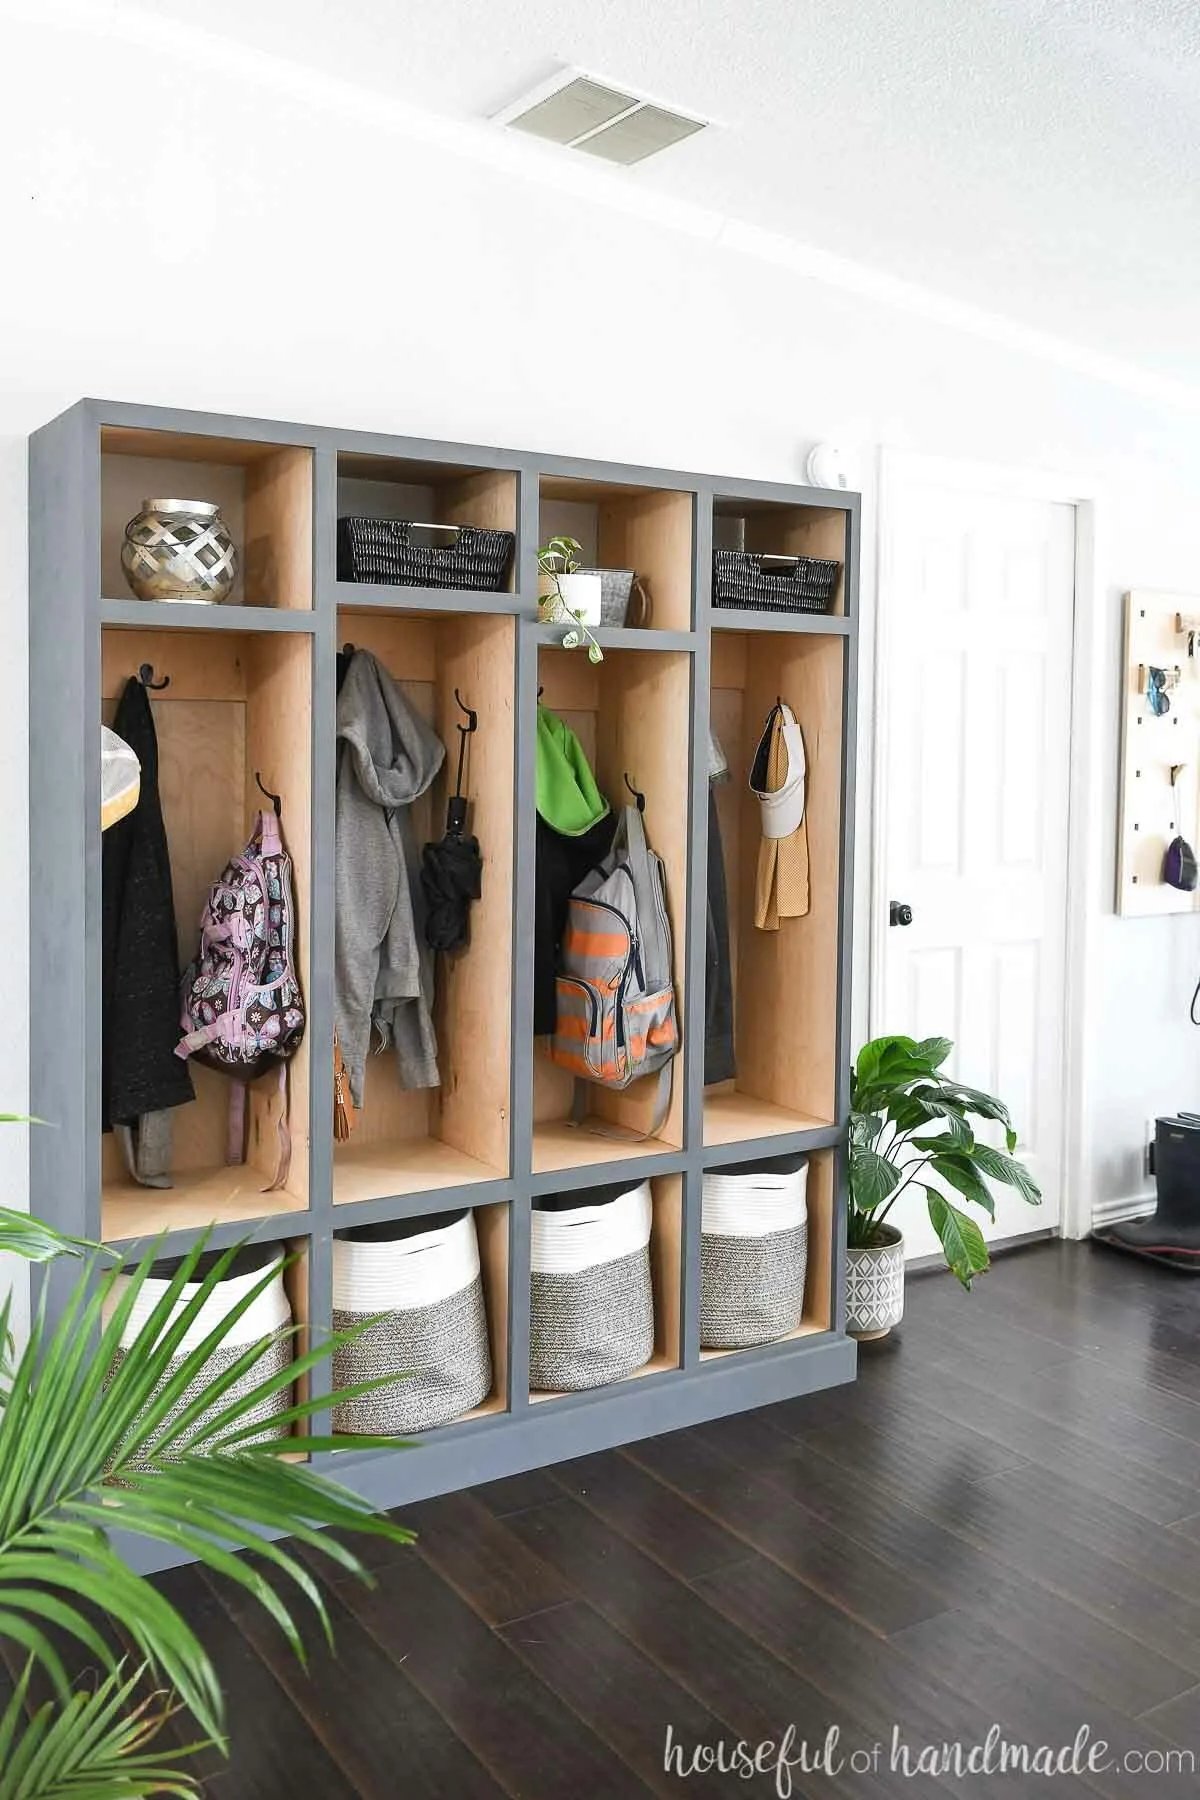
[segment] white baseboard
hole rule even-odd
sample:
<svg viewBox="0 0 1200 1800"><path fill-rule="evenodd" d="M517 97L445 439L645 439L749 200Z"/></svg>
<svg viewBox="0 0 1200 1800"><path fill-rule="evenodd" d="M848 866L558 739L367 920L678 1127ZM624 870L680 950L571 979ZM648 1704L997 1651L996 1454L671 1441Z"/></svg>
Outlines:
<svg viewBox="0 0 1200 1800"><path fill-rule="evenodd" d="M1099 1203L1093 1207L1092 1230L1137 1218L1143 1217L1155 1211L1158 1197L1153 1193L1128 1196Z"/></svg>

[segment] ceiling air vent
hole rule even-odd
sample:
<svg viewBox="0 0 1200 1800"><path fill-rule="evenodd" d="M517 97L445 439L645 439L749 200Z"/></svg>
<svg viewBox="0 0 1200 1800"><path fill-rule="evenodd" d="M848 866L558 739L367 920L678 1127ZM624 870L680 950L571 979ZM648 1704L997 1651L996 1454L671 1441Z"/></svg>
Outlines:
<svg viewBox="0 0 1200 1800"><path fill-rule="evenodd" d="M707 122L678 113L589 77L566 70L498 114L499 123L621 165L633 165L704 129Z"/></svg>

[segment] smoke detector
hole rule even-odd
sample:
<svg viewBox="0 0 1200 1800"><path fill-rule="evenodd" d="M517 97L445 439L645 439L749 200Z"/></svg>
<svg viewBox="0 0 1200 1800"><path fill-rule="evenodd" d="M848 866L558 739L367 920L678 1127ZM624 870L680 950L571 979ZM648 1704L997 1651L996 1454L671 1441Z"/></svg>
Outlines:
<svg viewBox="0 0 1200 1800"><path fill-rule="evenodd" d="M498 124L625 166L636 164L703 130L709 122L666 107L569 68L562 71L496 115Z"/></svg>

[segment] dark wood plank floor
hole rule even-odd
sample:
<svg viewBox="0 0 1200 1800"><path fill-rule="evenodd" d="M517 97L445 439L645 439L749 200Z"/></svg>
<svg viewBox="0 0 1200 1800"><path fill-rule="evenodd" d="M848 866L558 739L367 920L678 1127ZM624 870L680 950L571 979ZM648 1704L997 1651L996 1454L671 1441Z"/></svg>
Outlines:
<svg viewBox="0 0 1200 1800"><path fill-rule="evenodd" d="M1114 1756L1200 1749L1200 1284L1081 1245L1047 1245L1006 1255L968 1297L946 1276L912 1280L904 1327L885 1343L864 1347L858 1385L407 1509L419 1546L379 1556L374 1589L342 1581L331 1592L336 1658L313 1637L305 1674L270 1624L237 1594L186 1569L163 1580L200 1626L229 1685L233 1761L210 1777L217 1800L502 1800L629 1800L641 1794L774 1794L775 1777L696 1772L685 1781L663 1767L667 1726L684 1747L778 1740L788 1725L815 1746L837 1725L840 1755L885 1743L878 1772L791 1776L795 1795L1096 1795L1162 1800L1198 1793L1196 1773L1110 1770L1052 1779L891 1773L887 1753L894 1724L910 1745L981 1742L994 1722L1014 1742L1060 1746L1086 1724Z"/></svg>

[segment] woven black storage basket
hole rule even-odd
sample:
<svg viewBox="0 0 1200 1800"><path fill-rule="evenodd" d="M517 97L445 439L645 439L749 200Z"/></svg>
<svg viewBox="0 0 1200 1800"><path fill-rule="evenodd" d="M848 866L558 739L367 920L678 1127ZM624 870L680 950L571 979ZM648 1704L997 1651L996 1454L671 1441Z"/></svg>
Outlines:
<svg viewBox="0 0 1200 1800"><path fill-rule="evenodd" d="M716 549L713 553L712 605L716 608L789 612L826 612L834 601L841 564L836 560L770 555L734 550Z"/></svg>
<svg viewBox="0 0 1200 1800"><path fill-rule="evenodd" d="M431 527L401 520L346 516L337 521L337 573L339 581L496 591L503 587L514 552L515 533L473 526ZM431 542L424 537L431 530L447 541Z"/></svg>

